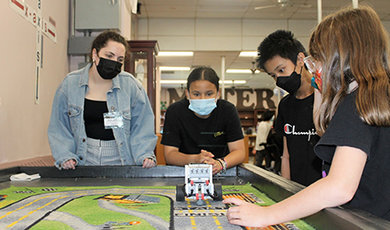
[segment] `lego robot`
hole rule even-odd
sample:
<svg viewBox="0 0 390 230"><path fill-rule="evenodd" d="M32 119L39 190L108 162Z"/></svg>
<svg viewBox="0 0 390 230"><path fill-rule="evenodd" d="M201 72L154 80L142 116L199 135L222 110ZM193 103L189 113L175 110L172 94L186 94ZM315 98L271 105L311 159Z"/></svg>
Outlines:
<svg viewBox="0 0 390 230"><path fill-rule="evenodd" d="M217 183L214 184L212 178L212 165L204 164L190 164L185 166L185 184L180 184L176 186L176 201L184 201L185 197L191 200L195 200L197 201L201 200L212 199L218 201L222 201L222 188L221 184Z"/></svg>

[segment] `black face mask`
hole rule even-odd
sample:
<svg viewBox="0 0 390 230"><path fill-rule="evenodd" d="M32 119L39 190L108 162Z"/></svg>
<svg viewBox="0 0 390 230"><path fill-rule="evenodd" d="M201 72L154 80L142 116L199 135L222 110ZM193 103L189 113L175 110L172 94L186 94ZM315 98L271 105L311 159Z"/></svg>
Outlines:
<svg viewBox="0 0 390 230"><path fill-rule="evenodd" d="M279 87L287 91L288 93L293 94L298 90L301 84L301 74L299 74L294 71L290 76L283 76L277 77L276 84Z"/></svg>
<svg viewBox="0 0 390 230"><path fill-rule="evenodd" d="M107 80L112 79L116 76L121 72L122 63L115 61L99 57L99 63L97 66L97 70L99 74L102 78Z"/></svg>

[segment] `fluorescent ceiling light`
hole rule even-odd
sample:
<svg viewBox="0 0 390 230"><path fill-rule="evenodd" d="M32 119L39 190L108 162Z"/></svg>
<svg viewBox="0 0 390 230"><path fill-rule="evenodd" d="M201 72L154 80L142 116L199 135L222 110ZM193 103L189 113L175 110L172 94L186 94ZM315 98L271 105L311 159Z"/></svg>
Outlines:
<svg viewBox="0 0 390 230"><path fill-rule="evenodd" d="M252 70L250 69L228 69L227 68L226 73L235 73L248 74L252 74ZM259 73L261 71L257 70L256 69L255 73Z"/></svg>
<svg viewBox="0 0 390 230"><path fill-rule="evenodd" d="M160 70L163 71L189 71L190 69L190 67L184 67L186 66L181 67L169 66L160 66Z"/></svg>
<svg viewBox="0 0 390 230"><path fill-rule="evenodd" d="M160 51L157 56L193 56L193 52L191 51Z"/></svg>
<svg viewBox="0 0 390 230"><path fill-rule="evenodd" d="M239 56L244 57L257 57L258 54L257 51L241 51L239 55Z"/></svg>
<svg viewBox="0 0 390 230"><path fill-rule="evenodd" d="M163 84L186 84L187 82L187 80L160 80L160 83ZM246 82L246 80L226 80L225 79L224 84L245 84ZM219 83L222 83L222 81L219 81Z"/></svg>

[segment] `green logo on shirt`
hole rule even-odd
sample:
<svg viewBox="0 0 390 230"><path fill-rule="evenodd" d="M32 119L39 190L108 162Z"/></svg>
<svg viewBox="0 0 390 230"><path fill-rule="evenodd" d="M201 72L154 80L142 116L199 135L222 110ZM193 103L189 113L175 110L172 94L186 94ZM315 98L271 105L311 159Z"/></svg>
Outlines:
<svg viewBox="0 0 390 230"><path fill-rule="evenodd" d="M224 132L222 131L218 131L220 132L215 132L214 135L214 137L217 137L224 134Z"/></svg>

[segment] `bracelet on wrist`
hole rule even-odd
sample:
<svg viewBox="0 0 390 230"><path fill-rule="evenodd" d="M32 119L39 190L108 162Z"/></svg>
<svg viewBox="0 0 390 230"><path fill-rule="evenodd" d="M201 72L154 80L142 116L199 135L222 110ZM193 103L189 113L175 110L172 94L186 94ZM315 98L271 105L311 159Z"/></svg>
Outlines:
<svg viewBox="0 0 390 230"><path fill-rule="evenodd" d="M221 172L226 172L227 166L227 165L226 161L222 158L219 158L217 159L220 164L221 164L222 168Z"/></svg>
<svg viewBox="0 0 390 230"><path fill-rule="evenodd" d="M154 157L147 157L147 159L149 159L153 161L154 161L155 165L157 163L156 160L156 158Z"/></svg>
<svg viewBox="0 0 390 230"><path fill-rule="evenodd" d="M216 159L219 163L221 166L221 172L223 169L223 163L218 159Z"/></svg>

